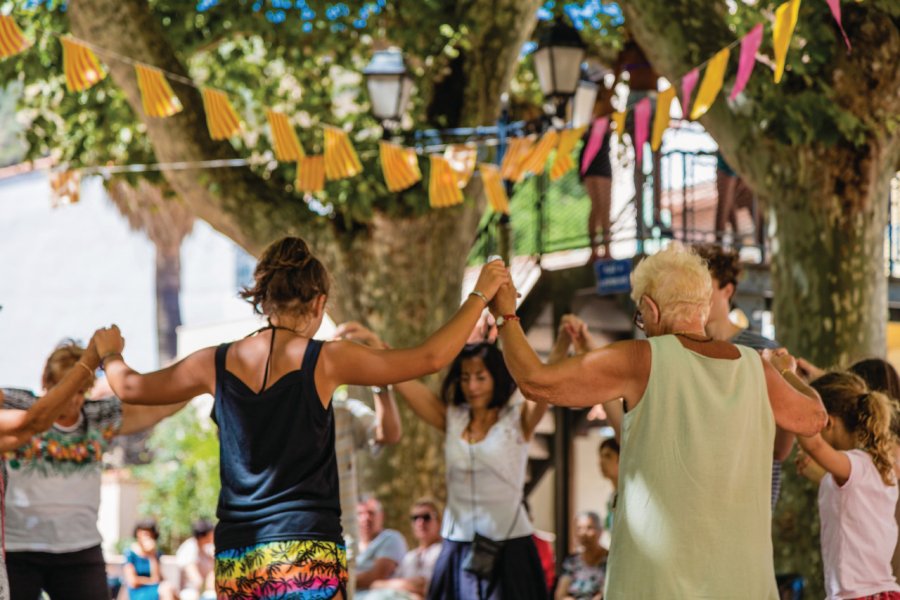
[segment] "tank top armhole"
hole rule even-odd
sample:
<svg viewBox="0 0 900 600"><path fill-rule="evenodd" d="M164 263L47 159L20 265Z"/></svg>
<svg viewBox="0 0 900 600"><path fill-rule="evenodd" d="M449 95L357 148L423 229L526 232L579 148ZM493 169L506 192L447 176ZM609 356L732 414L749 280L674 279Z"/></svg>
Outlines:
<svg viewBox="0 0 900 600"><path fill-rule="evenodd" d="M222 389L224 378L226 371L226 356L231 343L223 343L216 348L215 357L215 389L214 400L210 415L211 419L216 423L218 423L216 415L216 407L220 400L222 393Z"/></svg>
<svg viewBox="0 0 900 600"><path fill-rule="evenodd" d="M322 405L315 382L315 371L323 344L322 340L309 339L300 367L303 384L304 394L321 406L324 410L328 410ZM330 401L328 409L332 409Z"/></svg>
<svg viewBox="0 0 900 600"><path fill-rule="evenodd" d="M663 340L665 336L655 336L644 340L647 342L649 350L650 366L646 385L644 391L637 404L638 408L642 405L650 394L655 375L659 375L660 366L656 360L663 351ZM625 416L627 416L635 410L635 406L629 407L625 405ZM676 339L674 343L678 343Z"/></svg>

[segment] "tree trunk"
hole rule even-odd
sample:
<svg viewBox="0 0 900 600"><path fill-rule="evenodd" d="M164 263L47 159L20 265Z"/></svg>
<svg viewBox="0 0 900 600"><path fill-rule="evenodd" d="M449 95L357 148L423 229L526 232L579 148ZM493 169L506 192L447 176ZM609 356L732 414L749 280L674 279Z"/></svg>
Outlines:
<svg viewBox="0 0 900 600"><path fill-rule="evenodd" d="M167 248L156 244L156 257L155 274L158 352L160 365L164 366L174 360L177 355L177 334L176 330L181 324L180 297L180 278L181 272L180 243L175 248Z"/></svg>

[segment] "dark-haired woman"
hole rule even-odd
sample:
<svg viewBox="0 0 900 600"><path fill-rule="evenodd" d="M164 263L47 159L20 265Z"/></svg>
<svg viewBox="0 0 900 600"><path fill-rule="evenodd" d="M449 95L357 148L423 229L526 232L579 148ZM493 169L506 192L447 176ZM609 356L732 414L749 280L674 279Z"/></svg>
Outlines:
<svg viewBox="0 0 900 600"><path fill-rule="evenodd" d="M169 583L162 580L160 561L161 553L158 548L157 542L159 534L155 519L144 519L137 523L134 530L135 543L125 554L124 576L130 600L173 600L176 596L172 587Z"/></svg>
<svg viewBox="0 0 900 600"><path fill-rule="evenodd" d="M532 538L533 528L522 503L529 441L539 421L547 409L547 404L512 400L516 385L506 367L501 351L489 343L468 344L453 362L442 384L440 398L419 381L410 381L394 386L420 419L446 433L445 450L447 477L447 502L442 527L443 547L435 567L428 594L429 600L467 598L481 600L506 598L525 599L545 599L547 592L540 560ZM475 534L505 543L493 576L479 577L465 569ZM357 323L345 325L343 336L364 338L374 335Z"/></svg>
<svg viewBox="0 0 900 600"><path fill-rule="evenodd" d="M142 375L126 365L119 354L125 345L117 329L96 338L98 351L104 359L110 384L124 403L168 404L206 393L215 394L213 417L219 427L222 485L217 513L216 542L216 590L219 599L288 597L299 600L344 598L347 576L345 551L341 531L332 393L341 384L384 385L419 377L445 367L459 351L487 303L510 276L500 261L484 266L474 290L450 321L416 348L395 350L375 349L347 341L323 342L312 339L322 321L330 283L326 269L300 238L283 238L267 247L254 270L254 286L243 294L269 321L269 326L246 339L198 351L164 370Z"/></svg>

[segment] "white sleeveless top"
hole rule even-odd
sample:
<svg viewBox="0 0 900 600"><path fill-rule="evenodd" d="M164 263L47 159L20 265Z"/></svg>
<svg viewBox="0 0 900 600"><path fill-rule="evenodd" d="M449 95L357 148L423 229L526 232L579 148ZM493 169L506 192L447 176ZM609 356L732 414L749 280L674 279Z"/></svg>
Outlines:
<svg viewBox="0 0 900 600"><path fill-rule="evenodd" d="M501 408L497 423L492 426L483 440L471 445L461 438L470 420L469 408L465 405L448 407L445 447L448 498L442 526L442 538L453 541L471 542L474 538L474 532L495 540L511 539L529 536L533 533L532 525L522 505L528 455L528 442L524 437L521 425L523 402L519 401Z"/></svg>

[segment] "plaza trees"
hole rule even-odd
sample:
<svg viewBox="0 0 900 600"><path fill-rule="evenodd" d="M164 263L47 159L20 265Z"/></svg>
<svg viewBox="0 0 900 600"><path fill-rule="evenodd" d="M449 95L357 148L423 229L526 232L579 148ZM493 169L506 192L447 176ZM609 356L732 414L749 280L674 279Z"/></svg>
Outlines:
<svg viewBox="0 0 900 600"><path fill-rule="evenodd" d="M755 190L774 219L773 252L774 319L778 338L790 351L822 365L845 365L858 358L884 355L886 348L887 295L884 256L884 241L890 180L900 168L900 71L896 67L900 49L900 4L891 0L874 0L862 3L842 2L843 22L853 46L848 55L826 2L804 2L800 7L798 24L788 57L788 68L780 85L774 84L769 72L754 75L745 94L731 107L721 98L701 121L717 141L724 156ZM622 3L627 26L659 71L672 82L761 21L771 21L777 1L671 0L630 0ZM814 491L788 470L788 478L775 523L777 564L780 571L796 570L805 573L813 596L822 591ZM770 41L761 50L772 57Z"/></svg>

